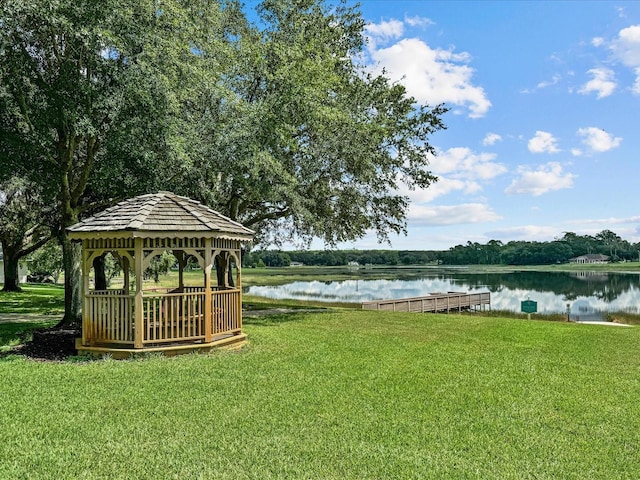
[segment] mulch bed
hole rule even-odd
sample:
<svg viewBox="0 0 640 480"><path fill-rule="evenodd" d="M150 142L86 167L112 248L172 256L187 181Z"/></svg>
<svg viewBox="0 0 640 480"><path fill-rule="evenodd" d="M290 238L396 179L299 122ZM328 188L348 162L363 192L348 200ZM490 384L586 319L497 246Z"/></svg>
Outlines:
<svg viewBox="0 0 640 480"><path fill-rule="evenodd" d="M74 329L39 329L32 332L33 338L26 343L14 349L12 353L16 353L20 355L24 355L30 358L42 360L63 360L78 353L75 348L75 339L81 335L81 331Z"/></svg>

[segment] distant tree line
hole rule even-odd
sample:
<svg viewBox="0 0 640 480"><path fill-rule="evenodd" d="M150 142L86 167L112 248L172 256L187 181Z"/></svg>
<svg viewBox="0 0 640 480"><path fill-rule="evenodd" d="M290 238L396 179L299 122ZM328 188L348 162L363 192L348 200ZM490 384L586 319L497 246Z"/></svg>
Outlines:
<svg viewBox="0 0 640 480"><path fill-rule="evenodd" d="M384 250L333 250L311 251L291 251L259 250L245 254L244 259L245 266L254 267L258 266L277 267L288 266L295 262L313 266L335 266L346 265L352 262L356 262L360 265L408 265L433 263L437 260L436 256L438 252L430 251L406 251Z"/></svg>
<svg viewBox="0 0 640 480"><path fill-rule="evenodd" d="M514 265L543 265L567 263L573 258L587 254L606 254L611 262L639 260L640 243L632 244L610 230L604 230L594 236L565 232L563 236L549 242L523 241L512 241L505 243L498 240L492 240L484 244L476 242L468 242L464 245L457 245L445 251L391 250L345 250L299 251L259 250L246 254L244 260L245 266L253 267L257 266L280 267L298 263L315 266L338 266L356 262L360 265L410 265L433 264L456 265L493 265L497 264Z"/></svg>

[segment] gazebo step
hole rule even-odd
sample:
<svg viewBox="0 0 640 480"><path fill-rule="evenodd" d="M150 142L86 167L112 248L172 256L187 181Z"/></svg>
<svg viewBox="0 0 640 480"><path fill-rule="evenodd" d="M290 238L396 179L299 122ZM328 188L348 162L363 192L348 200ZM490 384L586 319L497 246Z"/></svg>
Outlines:
<svg viewBox="0 0 640 480"><path fill-rule="evenodd" d="M247 342L247 335L243 333L233 335L229 335L218 338L209 343L191 343L187 344L183 343L158 346L148 346L138 349L114 345L92 346L83 346L81 337L76 339L76 348L79 355L86 355L100 357L105 355L109 355L115 359L125 359L151 353L161 353L162 355L169 356L192 353L209 353L214 350L219 349L238 349L244 346Z"/></svg>

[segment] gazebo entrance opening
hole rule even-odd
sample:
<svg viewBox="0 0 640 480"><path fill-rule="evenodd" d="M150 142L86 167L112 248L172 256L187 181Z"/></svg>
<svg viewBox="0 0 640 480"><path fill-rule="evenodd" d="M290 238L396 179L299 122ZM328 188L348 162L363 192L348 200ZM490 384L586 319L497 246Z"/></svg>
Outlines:
<svg viewBox="0 0 640 480"><path fill-rule="evenodd" d="M124 353L159 350L172 353L197 349L242 344L247 337L242 333L241 256L242 242L250 239L253 232L194 201L165 192L137 197L73 226L69 230L72 238L82 240L83 308L82 338L77 346L78 351ZM175 285L158 287L152 280L145 280L145 274L153 259L165 252L173 253L178 267ZM91 282L97 266L108 252L117 260L123 271L123 282L108 289L99 281ZM196 264L198 273L185 271L188 264ZM199 222L206 222L206 229L200 227ZM172 229L158 230L169 225ZM132 201L137 208L130 209Z"/></svg>

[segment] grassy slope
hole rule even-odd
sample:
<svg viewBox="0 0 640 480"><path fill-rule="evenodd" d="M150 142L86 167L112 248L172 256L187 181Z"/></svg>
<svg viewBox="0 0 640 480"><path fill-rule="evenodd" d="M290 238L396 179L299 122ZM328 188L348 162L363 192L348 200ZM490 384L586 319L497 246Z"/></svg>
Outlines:
<svg viewBox="0 0 640 480"><path fill-rule="evenodd" d="M251 344L242 351L170 359L153 357L144 360L79 363L39 363L13 357L1 360L0 478L377 478L639 478L640 470L640 382L639 329L449 315L425 315L351 311L316 314L301 313L246 320Z"/></svg>

